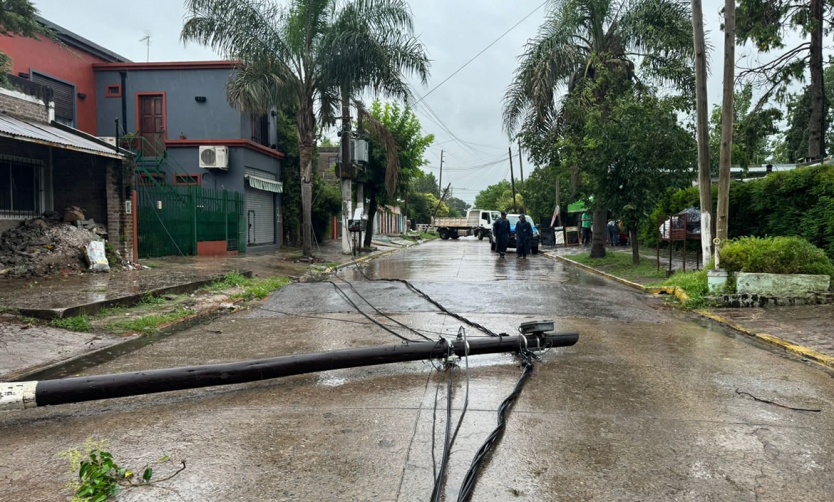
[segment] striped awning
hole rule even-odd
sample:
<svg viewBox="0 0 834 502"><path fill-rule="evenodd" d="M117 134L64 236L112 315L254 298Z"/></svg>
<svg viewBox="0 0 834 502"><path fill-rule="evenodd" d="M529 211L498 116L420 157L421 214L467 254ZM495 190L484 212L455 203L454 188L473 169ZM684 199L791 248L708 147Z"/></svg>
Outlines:
<svg viewBox="0 0 834 502"><path fill-rule="evenodd" d="M246 175L245 178L251 187L260 190L276 193L283 193L283 184L280 182L259 177L250 175Z"/></svg>

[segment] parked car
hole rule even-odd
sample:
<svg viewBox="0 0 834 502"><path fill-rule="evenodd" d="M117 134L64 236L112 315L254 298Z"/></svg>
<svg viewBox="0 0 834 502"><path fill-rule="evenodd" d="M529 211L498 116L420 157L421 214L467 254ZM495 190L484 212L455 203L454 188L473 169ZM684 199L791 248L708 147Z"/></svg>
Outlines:
<svg viewBox="0 0 834 502"><path fill-rule="evenodd" d="M511 248L516 248L517 245L516 240L515 227L519 219L520 214L508 214L507 217L510 223L510 237L508 247ZM539 252L540 234L533 220L529 215L525 215L526 220L531 224L533 232L533 236L531 244L531 253L536 254ZM495 251L496 244L491 233L490 234L490 239L491 249Z"/></svg>

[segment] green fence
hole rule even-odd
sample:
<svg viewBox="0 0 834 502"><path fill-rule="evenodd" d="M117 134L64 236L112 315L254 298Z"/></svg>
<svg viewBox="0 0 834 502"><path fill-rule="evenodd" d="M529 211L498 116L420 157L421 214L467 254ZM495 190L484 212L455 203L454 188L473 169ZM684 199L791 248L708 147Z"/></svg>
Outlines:
<svg viewBox="0 0 834 502"><path fill-rule="evenodd" d="M243 214L244 202L241 193L207 189L197 186L140 186L137 190L137 234L139 258L145 258L174 255L197 255L197 242L210 241L227 241L227 250L245 252L244 218Z"/></svg>

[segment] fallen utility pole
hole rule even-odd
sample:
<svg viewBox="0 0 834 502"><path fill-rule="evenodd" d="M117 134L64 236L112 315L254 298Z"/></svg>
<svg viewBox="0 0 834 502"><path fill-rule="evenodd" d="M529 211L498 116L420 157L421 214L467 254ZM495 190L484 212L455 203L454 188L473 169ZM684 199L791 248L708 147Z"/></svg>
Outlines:
<svg viewBox="0 0 834 502"><path fill-rule="evenodd" d="M574 345L578 340L578 333L527 335L472 338L468 340L425 342L284 356L240 362L175 368L40 381L0 383L0 410L22 409L180 390L212 386L242 383L331 370L420 360L441 359L453 354L459 356L535 350Z"/></svg>

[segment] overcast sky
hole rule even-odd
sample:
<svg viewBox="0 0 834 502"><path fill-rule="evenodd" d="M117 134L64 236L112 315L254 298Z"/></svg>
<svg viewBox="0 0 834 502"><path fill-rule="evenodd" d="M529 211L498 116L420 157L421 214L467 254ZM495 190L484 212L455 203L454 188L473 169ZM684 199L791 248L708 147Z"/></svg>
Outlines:
<svg viewBox="0 0 834 502"><path fill-rule="evenodd" d="M421 96L431 93L415 110L426 132L435 134L436 140L426 156L431 164L423 169L439 176L441 149L444 153L443 187L452 182L453 194L471 204L480 190L503 179L509 179L508 140L501 127L502 98L526 41L534 36L547 11L540 0L416 0L411 2L417 32L432 60L431 75L428 86L415 89ZM33 0L43 17L133 61L146 61L147 47L140 39L150 34L149 61L211 60L219 58L213 51L194 44L184 46L179 40L184 14L183 3L177 0L146 0L134 2L114 2L110 0ZM718 13L724 1L704 0L705 29L712 47L712 71L708 83L710 108L721 99L721 52L723 41ZM509 29L528 15L526 19L455 76L435 89L444 80ZM517 145L512 145L516 178L519 174ZM523 162L524 174L528 175L533 167L525 158Z"/></svg>

